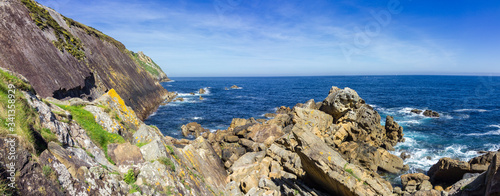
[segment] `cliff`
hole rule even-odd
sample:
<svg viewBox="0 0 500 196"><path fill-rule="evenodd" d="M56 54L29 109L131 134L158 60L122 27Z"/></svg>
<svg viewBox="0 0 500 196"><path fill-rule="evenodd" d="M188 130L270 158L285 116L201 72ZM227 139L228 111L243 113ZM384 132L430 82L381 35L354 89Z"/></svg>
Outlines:
<svg viewBox="0 0 500 196"><path fill-rule="evenodd" d="M145 55L141 50L137 53L130 51L133 60L143 68L154 78L158 81L161 82L165 82L170 81L170 80L160 67L160 66L155 63L150 57Z"/></svg>
<svg viewBox="0 0 500 196"><path fill-rule="evenodd" d="M96 99L111 89L115 89L123 98L126 104L132 107L139 117L143 119L153 112L164 99L167 94L166 90L159 85L159 81L167 78L158 66L153 68L143 61L153 62L148 58L138 58L128 51L123 44L97 30L65 17L51 9L43 6L31 0L1 0L0 5L0 66L22 75L30 82L37 94L43 97L51 97L62 99L76 97L91 101Z"/></svg>

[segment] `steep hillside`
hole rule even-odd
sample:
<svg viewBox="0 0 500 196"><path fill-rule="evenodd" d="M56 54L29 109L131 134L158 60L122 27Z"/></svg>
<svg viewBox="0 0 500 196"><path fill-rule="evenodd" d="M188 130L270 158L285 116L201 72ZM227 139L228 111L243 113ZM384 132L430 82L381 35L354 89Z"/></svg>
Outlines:
<svg viewBox="0 0 500 196"><path fill-rule="evenodd" d="M147 71L156 79L161 82L165 82L170 81L170 80L160 67L160 66L155 63L151 58L147 56L141 51L137 53L132 52L134 51L130 51L133 60Z"/></svg>
<svg viewBox="0 0 500 196"><path fill-rule="evenodd" d="M0 5L0 67L19 73L29 80L37 94L43 97L52 97L60 99L78 97L87 100L93 100L99 97L109 90L114 89L122 96L126 104L132 107L141 119L147 118L165 98L167 91L159 85L158 77L154 78L141 63L134 58L124 45L99 31L79 23L63 16L51 9L43 6L31 0L1 0Z"/></svg>

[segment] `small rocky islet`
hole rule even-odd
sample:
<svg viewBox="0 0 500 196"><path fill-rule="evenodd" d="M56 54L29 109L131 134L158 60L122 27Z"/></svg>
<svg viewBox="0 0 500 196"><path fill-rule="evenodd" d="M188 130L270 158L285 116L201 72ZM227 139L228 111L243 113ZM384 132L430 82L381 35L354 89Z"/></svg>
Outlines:
<svg viewBox="0 0 500 196"><path fill-rule="evenodd" d="M0 52L10 57L0 59L0 115L2 122L0 129L0 169L1 173L0 194L5 195L496 195L500 194L500 152L486 152L466 162L443 157L425 173L412 173L402 159L412 155L401 153L401 157L392 154L395 145L404 141L403 129L390 115L384 119L352 89L332 87L322 102L311 100L291 108L282 106L274 113L266 114L266 119L233 119L228 129L211 132L197 123L189 123L181 128L182 135L195 139L177 139L163 135L159 129L142 121L161 104L183 100L159 85L170 79L151 59L141 52L135 53L127 50L124 45L101 32L65 17L51 9L31 0L7 0L0 3L2 21L0 25ZM20 117L12 120L17 126L11 132L3 124L8 118L9 89L15 89L15 111ZM436 111L411 111L430 117L440 117ZM400 176L401 183L391 181L391 176ZM53 40L55 35L66 35L63 39ZM204 89L199 89L200 97L208 92ZM225 89L242 89L235 85ZM16 159L9 158L12 153Z"/></svg>

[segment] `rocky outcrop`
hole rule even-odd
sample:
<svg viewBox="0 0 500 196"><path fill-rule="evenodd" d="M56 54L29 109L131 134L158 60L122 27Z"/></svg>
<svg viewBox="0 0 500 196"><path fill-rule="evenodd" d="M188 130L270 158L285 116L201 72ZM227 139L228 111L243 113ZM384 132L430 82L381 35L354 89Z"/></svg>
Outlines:
<svg viewBox="0 0 500 196"><path fill-rule="evenodd" d="M2 17L0 24L0 61L0 67L19 73L27 78L40 97L54 97L60 99L75 97L91 100L95 100L109 90L114 89L120 94L127 105L133 108L136 112L140 119L144 119L155 110L164 99L167 92L158 82L153 79L147 71L135 63L121 43L102 33L65 17L51 9L38 4L31 0L20 1L8 0L0 3L0 10Z"/></svg>
<svg viewBox="0 0 500 196"><path fill-rule="evenodd" d="M195 122L192 122L181 126L181 130L184 137L186 137L190 135L192 135L196 137L198 137L205 132L209 131L208 129L204 129L200 124Z"/></svg>
<svg viewBox="0 0 500 196"><path fill-rule="evenodd" d="M431 110L425 110L423 113L424 116L429 117L438 118L440 117L439 113Z"/></svg>
<svg viewBox="0 0 500 196"><path fill-rule="evenodd" d="M423 191L429 191L433 190L433 187L429 180L430 178L424 174L420 173L413 173L411 174L406 174L401 176L401 181L403 188L404 193L402 194L416 194L417 192L421 192L418 194L423 195L427 195L423 193L425 192ZM439 191L438 194L440 195Z"/></svg>
<svg viewBox="0 0 500 196"><path fill-rule="evenodd" d="M438 162L431 167L427 173L431 177L431 181L434 184L445 184L449 185L461 180L466 173L481 173L487 170L489 165L490 165L487 160L492 160L492 154L490 153L485 155L472 159L468 162L456 160L449 158L441 158Z"/></svg>

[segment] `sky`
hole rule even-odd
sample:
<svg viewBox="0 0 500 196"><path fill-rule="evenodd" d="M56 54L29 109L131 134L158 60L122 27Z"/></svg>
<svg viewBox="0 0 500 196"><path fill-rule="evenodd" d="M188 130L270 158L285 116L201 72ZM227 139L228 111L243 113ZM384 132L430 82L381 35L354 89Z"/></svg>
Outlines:
<svg viewBox="0 0 500 196"><path fill-rule="evenodd" d="M170 77L283 76L364 75L500 75L500 1L471 1L457 0L453 1L419 0L314 0L309 1L287 0L205 0L201 1L175 0L38 0L41 4L51 7L60 13L101 31L122 42L130 51L142 51L153 59Z"/></svg>

